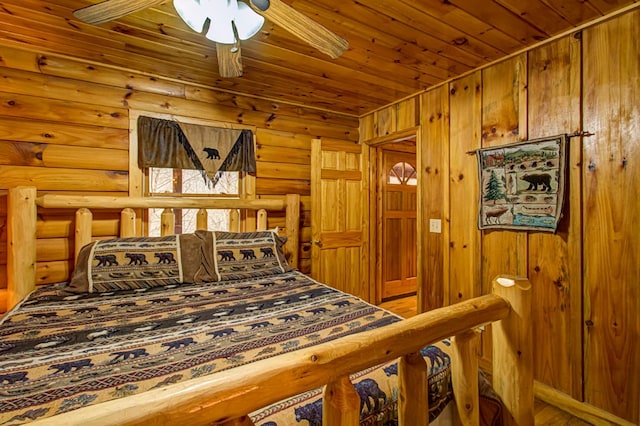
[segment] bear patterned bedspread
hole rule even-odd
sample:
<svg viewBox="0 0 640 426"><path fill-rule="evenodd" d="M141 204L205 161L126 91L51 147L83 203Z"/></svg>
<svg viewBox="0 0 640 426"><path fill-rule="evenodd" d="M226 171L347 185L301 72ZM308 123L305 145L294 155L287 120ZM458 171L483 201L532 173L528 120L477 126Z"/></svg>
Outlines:
<svg viewBox="0 0 640 426"><path fill-rule="evenodd" d="M315 281L300 273L295 271L250 280L181 285L102 293L67 293L62 284L37 289L0 321L0 424L20 424L68 411L225 370L376 327L381 327L399 320L395 315ZM392 362L353 375L352 380L361 398L361 424L394 425L397 409L397 364ZM252 414L253 421L260 426L303 424L318 425L321 420L321 390L316 389L278 403ZM422 351L430 368L430 415L434 418L451 399L449 357L436 346L429 346Z"/></svg>

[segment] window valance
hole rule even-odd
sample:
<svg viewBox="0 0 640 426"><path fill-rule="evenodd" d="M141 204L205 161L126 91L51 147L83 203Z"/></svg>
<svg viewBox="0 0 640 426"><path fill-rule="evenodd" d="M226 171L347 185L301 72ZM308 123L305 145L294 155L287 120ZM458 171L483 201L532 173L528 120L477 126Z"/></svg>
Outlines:
<svg viewBox="0 0 640 426"><path fill-rule="evenodd" d="M256 163L252 132L248 130L229 129L185 123L143 116L139 116L138 120L139 166L143 168L150 167L186 169L193 169L200 170L205 180L215 186L223 171L241 171L249 173L256 173Z"/></svg>

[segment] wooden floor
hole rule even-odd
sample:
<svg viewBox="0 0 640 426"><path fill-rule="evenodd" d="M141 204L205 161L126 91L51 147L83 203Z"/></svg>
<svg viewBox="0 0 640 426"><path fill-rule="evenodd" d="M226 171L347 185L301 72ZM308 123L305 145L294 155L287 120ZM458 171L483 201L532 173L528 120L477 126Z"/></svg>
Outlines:
<svg viewBox="0 0 640 426"><path fill-rule="evenodd" d="M572 426L585 426L590 424L550 405L536 399L534 408L535 414L535 425ZM416 297L413 296L384 302L379 306L405 318L416 315L417 310Z"/></svg>

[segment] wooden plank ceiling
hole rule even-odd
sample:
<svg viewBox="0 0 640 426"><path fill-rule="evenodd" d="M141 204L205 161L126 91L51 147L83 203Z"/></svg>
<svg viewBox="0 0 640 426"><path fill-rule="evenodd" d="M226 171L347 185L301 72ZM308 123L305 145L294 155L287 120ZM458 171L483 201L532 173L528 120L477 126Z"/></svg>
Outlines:
<svg viewBox="0 0 640 426"><path fill-rule="evenodd" d="M348 40L350 47L342 56L334 60L316 51L269 21L253 39L241 43L244 73L240 78L223 79L219 75L214 43L189 29L176 14L171 0L117 20L96 26L83 23L72 16L73 10L97 2L97 0L6 0L0 9L0 38L31 45L48 51L207 86L358 116L515 52L631 4L633 0L373 0L282 0L297 10L311 17Z"/></svg>

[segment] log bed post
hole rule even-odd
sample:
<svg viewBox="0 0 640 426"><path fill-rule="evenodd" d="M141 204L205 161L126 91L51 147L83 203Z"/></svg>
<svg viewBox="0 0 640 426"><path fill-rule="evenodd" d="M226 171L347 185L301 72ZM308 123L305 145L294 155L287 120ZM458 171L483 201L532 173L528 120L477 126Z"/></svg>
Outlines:
<svg viewBox="0 0 640 426"><path fill-rule="evenodd" d="M175 232L175 216L174 212L172 208L165 208L161 215L161 236L173 235Z"/></svg>
<svg viewBox="0 0 640 426"><path fill-rule="evenodd" d="M135 222L136 216L134 210L130 208L126 208L121 211L120 228L120 237L135 237Z"/></svg>
<svg viewBox="0 0 640 426"><path fill-rule="evenodd" d="M8 287L7 310L11 309L33 290L36 279L36 252L37 230L37 208L35 203L36 193L36 187L15 187L8 190L7 213L7 275Z"/></svg>
<svg viewBox="0 0 640 426"><path fill-rule="evenodd" d="M286 224L285 224L287 240L285 244L285 252L290 254L288 261L289 265L294 268L298 267L299 234L300 218L300 194L287 194L286 199Z"/></svg>
<svg viewBox="0 0 640 426"><path fill-rule="evenodd" d="M493 280L493 293L507 300L511 307L507 317L493 324L492 329L493 353L493 387L503 401L507 414L505 418L505 425L534 426L533 361L533 338L531 318L532 306L531 286L528 280L524 278L507 276L501 276Z"/></svg>
<svg viewBox="0 0 640 426"><path fill-rule="evenodd" d="M403 356L399 359L398 366L399 387L398 392L398 413L400 425L428 425L429 421L428 390L428 366L423 356L418 352L414 352Z"/></svg>
<svg viewBox="0 0 640 426"><path fill-rule="evenodd" d="M265 209L259 209L257 213L257 220L256 231L263 231L267 230L267 226L268 221L267 212Z"/></svg>
<svg viewBox="0 0 640 426"><path fill-rule="evenodd" d="M206 209L199 209L196 214L196 229L198 230L202 230L206 231L208 228L208 213Z"/></svg>
<svg viewBox="0 0 640 426"><path fill-rule="evenodd" d="M74 242L75 248L74 265L77 263L79 254L82 247L91 242L92 236L92 228L93 214L88 208L79 208L75 214L75 238Z"/></svg>
<svg viewBox="0 0 640 426"><path fill-rule="evenodd" d="M358 426L360 423L360 408L361 406L360 397L348 376L344 376L339 379L329 383L324 387L323 396L323 426L343 425L346 426Z"/></svg>
<svg viewBox="0 0 640 426"><path fill-rule="evenodd" d="M479 425L479 399L478 370L478 360L480 343L479 332L472 330L467 330L453 337L451 349L452 381L453 387L455 391L455 400L460 423L464 425Z"/></svg>
<svg viewBox="0 0 640 426"><path fill-rule="evenodd" d="M231 209L229 213L229 232L239 232L240 228L240 213L238 209Z"/></svg>

